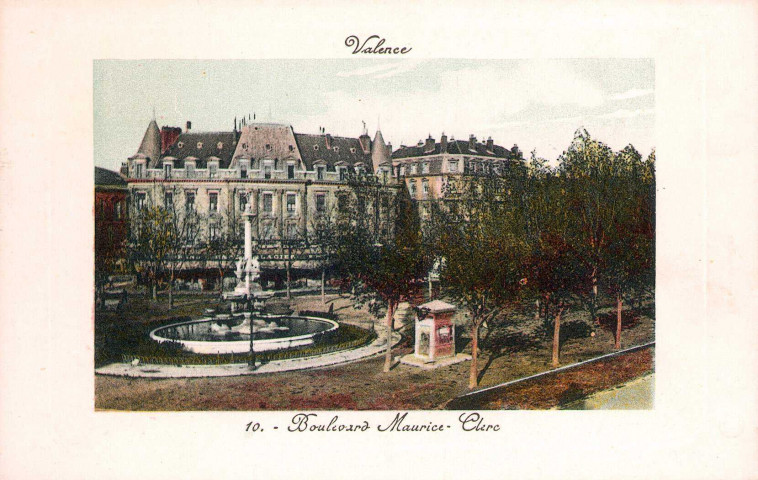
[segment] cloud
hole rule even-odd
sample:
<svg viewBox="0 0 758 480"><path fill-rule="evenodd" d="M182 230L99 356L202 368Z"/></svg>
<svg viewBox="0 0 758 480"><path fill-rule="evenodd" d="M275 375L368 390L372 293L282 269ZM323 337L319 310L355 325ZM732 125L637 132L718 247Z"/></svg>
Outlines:
<svg viewBox="0 0 758 480"><path fill-rule="evenodd" d="M401 65L401 62L397 62L393 63L389 63L365 67L349 71L343 72L339 72L335 75L339 77L364 76L387 70L394 69Z"/></svg>
<svg viewBox="0 0 758 480"><path fill-rule="evenodd" d="M645 115L651 115L655 113L655 109L636 109L634 110L620 109L606 114L596 115L595 118L619 119L630 118Z"/></svg>
<svg viewBox="0 0 758 480"><path fill-rule="evenodd" d="M636 98L644 96L653 95L655 91L652 89L630 89L625 92L611 96L610 99L615 100L622 100Z"/></svg>

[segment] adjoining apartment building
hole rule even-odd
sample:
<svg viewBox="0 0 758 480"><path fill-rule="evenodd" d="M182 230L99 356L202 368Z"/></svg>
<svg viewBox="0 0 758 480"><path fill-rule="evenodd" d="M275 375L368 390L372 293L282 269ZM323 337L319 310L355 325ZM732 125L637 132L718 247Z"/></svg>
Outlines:
<svg viewBox="0 0 758 480"><path fill-rule="evenodd" d="M454 189L456 179L463 176L478 175L519 176L525 174L526 169L522 153L515 144L510 150L495 144L491 137L483 143L478 141L474 135L470 135L468 141L449 138L443 133L438 143L431 135L424 141L420 141L414 146L402 146L392 153L392 164L397 176L405 182L412 199L417 202L421 219L427 218L429 202L446 199Z"/></svg>
<svg viewBox="0 0 758 480"><path fill-rule="evenodd" d="M366 130L357 138L332 135L323 130L316 134L296 133L291 125L241 122L238 129L236 118L233 130L225 132L195 132L188 121L184 131L176 126L159 128L155 120L150 122L137 152L122 165L122 173L127 177L132 217L145 207L151 205L165 206L180 212L194 210L202 215L204 224L200 236L200 241L210 241L232 222L242 222L241 214L249 204L253 215L252 236L259 245L268 245L271 254L261 259L263 268L282 268L282 242L307 239L312 232L315 217L338 209L341 196L349 194L349 179L357 177L373 178L390 191L399 185L392 174L391 149L384 141L380 131L371 139ZM307 268L307 262L300 261L299 267Z"/></svg>

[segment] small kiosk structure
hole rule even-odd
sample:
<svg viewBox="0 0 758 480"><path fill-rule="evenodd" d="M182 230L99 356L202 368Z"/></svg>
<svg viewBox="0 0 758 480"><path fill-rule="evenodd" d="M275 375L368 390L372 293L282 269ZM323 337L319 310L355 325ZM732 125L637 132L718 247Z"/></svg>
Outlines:
<svg viewBox="0 0 758 480"><path fill-rule="evenodd" d="M418 366L424 368L434 368L449 365L470 359L468 355L460 354L456 355L455 346L455 325L452 319L456 311L455 306L439 300L435 300L421 305L417 309L418 313L415 320L415 346L413 354L406 355L401 358L401 363Z"/></svg>

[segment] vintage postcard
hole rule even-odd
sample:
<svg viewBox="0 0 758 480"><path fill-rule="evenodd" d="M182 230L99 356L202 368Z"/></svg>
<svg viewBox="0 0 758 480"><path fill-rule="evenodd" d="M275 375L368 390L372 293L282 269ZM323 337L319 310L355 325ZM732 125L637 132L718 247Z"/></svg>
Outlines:
<svg viewBox="0 0 758 480"><path fill-rule="evenodd" d="M653 408L655 332L655 68L653 59L466 60L397 58L392 60L96 61L94 67L95 187L95 408L111 410L263 410L606 409ZM381 50L384 38L346 38L353 51ZM248 89L240 89L230 78L246 78ZM481 92L509 91L501 99Z"/></svg>
<svg viewBox="0 0 758 480"><path fill-rule="evenodd" d="M1 343L0 478L470 478L756 478L758 430L754 309L756 287L756 127L755 4L737 1L721 7L653 2L643 5L450 3L317 4L212 2L192 5L138 2L131 5L2 5L0 168Z"/></svg>

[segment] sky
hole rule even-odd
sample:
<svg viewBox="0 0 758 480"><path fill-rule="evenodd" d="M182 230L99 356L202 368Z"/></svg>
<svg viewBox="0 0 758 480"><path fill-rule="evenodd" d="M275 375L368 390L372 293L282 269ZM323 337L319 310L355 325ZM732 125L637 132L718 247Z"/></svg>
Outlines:
<svg viewBox="0 0 758 480"><path fill-rule="evenodd" d="M554 161L569 145L577 128L586 128L592 136L618 150L631 143L645 156L655 147L655 72L653 59L534 59L512 60L414 59L316 59L308 60L97 60L94 65L94 145L95 165L115 170L136 151L153 114L159 126L184 126L189 119L195 131L232 131L235 117L255 115L257 121L291 124L297 133L318 133L320 126L333 135L356 137L362 133L364 120L372 138L378 126L393 148L417 143L430 135L438 141L443 131L449 138L466 139L473 133L480 141L491 136L496 144L509 148L516 143L527 156L533 149L541 157Z"/></svg>

